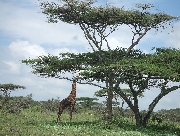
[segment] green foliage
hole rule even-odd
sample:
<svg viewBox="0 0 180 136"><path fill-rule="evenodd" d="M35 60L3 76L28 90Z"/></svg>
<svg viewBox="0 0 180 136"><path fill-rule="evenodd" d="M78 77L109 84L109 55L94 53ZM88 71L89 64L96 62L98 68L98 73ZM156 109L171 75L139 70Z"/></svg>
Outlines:
<svg viewBox="0 0 180 136"><path fill-rule="evenodd" d="M148 55L148 57L147 61L150 61L148 62L155 65L156 63L156 68L157 70L153 73L154 72L150 72L155 75L156 72L161 73L161 76L175 82L177 81L178 82L180 78L179 73L180 75L180 60L179 55L180 57L180 51L179 49L171 48L156 48L156 53L155 51L154 55ZM151 70L149 69L145 72L149 72ZM158 67L160 68L157 68Z"/></svg>
<svg viewBox="0 0 180 136"><path fill-rule="evenodd" d="M76 98L76 102L77 104L82 106L82 107L90 109L94 107L92 106L94 106L98 104L98 102L92 102L95 101L99 100L96 98L85 97L79 97L81 98Z"/></svg>
<svg viewBox="0 0 180 136"><path fill-rule="evenodd" d="M180 51L179 49L169 48L156 48L155 53L153 54L143 54L139 57L140 56L135 56L132 58L123 58L112 64L106 66L102 66L97 68L94 67L90 70L93 71L88 73L92 74L94 72L95 74L102 71L106 70L110 70L108 69L116 71L116 76L121 76L121 82L123 83L127 83L127 85L130 79L134 85L138 85L143 86L144 84L144 90L145 88L147 89L148 88L147 84L144 83L148 82L146 80L147 78L151 79L162 79L174 82L178 82L180 79L179 73L180 69L180 61L179 57L180 55ZM149 86L153 86L154 82L151 82L153 83ZM146 75L147 77L146 79L145 77Z"/></svg>
<svg viewBox="0 0 180 136"><path fill-rule="evenodd" d="M29 99L31 100L30 105L34 106L30 106L23 108L21 112L18 114L7 113L0 111L0 119L1 117L0 126L0 135L13 135L17 136L22 135L40 135L44 136L53 135L62 135L75 136L73 135L82 136L86 135L93 136L102 136L106 135L113 136L130 136L128 135L141 136L155 135L162 136L170 136L168 135L178 136L180 133L179 122L173 123L167 118L162 120L162 124L156 125L156 122L151 122L146 128L142 127L137 127L130 117L132 116L128 116L133 112L129 110L124 110L124 117L119 114L114 115L113 119L111 124L107 124L95 114L100 110L97 108L93 108L94 111L88 110L81 112L77 114L73 114L73 118L72 122L69 122L69 113L63 113L61 120L58 124L55 122L57 116L56 112L49 111L49 114L42 114L41 109L40 102L36 102L31 99L32 95L28 95ZM174 109L170 110L161 110L154 114L158 114L158 119L164 114L169 114L169 117L174 115L175 112L179 116L179 109ZM43 102L51 102L51 106L55 107L56 103L54 103L55 99L49 100ZM14 97L14 99L26 99L26 97ZM23 100L19 100L23 106L24 103ZM85 97L81 99L87 99ZM169 121L168 123L165 121ZM113 109L116 110L118 109Z"/></svg>
<svg viewBox="0 0 180 136"><path fill-rule="evenodd" d="M1 91L8 90L13 90L21 88L24 89L26 88L23 86L11 84L0 84L0 89Z"/></svg>
<svg viewBox="0 0 180 136"><path fill-rule="evenodd" d="M54 112L58 111L59 105L60 105L60 101L58 97L58 99L51 98L53 99L49 99L48 101L40 101L41 107L41 111L44 112L51 111L49 112Z"/></svg>
<svg viewBox="0 0 180 136"><path fill-rule="evenodd" d="M152 119L153 122L156 122L156 120L158 124L162 123L162 118L158 117L154 115L153 115L151 119Z"/></svg>
<svg viewBox="0 0 180 136"><path fill-rule="evenodd" d="M99 97L104 97L108 96L107 93L108 89L103 89L96 91L94 94L94 96ZM130 89L122 89L122 90L126 95L129 99L130 98L133 97ZM113 98L118 99L116 98L121 98L122 100L121 96L114 91ZM144 96L141 92L139 95L139 97L143 97Z"/></svg>
<svg viewBox="0 0 180 136"><path fill-rule="evenodd" d="M17 89L21 89L19 88L24 89L26 88L23 86L13 84L9 83L11 84L0 84L0 93L6 96L9 96L11 91Z"/></svg>
<svg viewBox="0 0 180 136"><path fill-rule="evenodd" d="M177 109L163 110L163 109L158 111L158 113L157 111L155 115L159 118L163 119L163 121L172 122L175 124L176 122L180 122L180 108L175 108Z"/></svg>
<svg viewBox="0 0 180 136"><path fill-rule="evenodd" d="M20 88L25 89L25 87L23 86L11 84L0 84L0 91L11 90L19 89Z"/></svg>
<svg viewBox="0 0 180 136"><path fill-rule="evenodd" d="M123 8L111 7L95 7L91 6L94 2L81 2L77 0L73 1L69 0L63 0L64 4L63 5L59 5L55 3L43 2L42 1L40 5L42 9L42 13L46 14L49 22L56 23L60 21L62 21L71 24L82 24L82 23L93 26L94 27L106 27L109 25L123 25L121 24L136 26L134 27L140 26L138 27L156 28L163 27L163 25L162 24L174 19L176 19L179 17L174 17L161 12L153 14L146 10L152 7L154 7L149 4L142 4L137 7L141 9L140 10L136 9L137 10L124 10Z"/></svg>
<svg viewBox="0 0 180 136"><path fill-rule="evenodd" d="M0 109L3 110L4 110L11 113L18 113L22 110L21 109L26 107L27 103L26 104L25 100L23 100L20 98L16 98L16 99L12 97L10 97L10 92L13 90L21 88L24 89L26 88L23 86L11 84L0 84ZM23 101L23 105L22 103L21 101ZM27 97L29 97L28 95Z"/></svg>
<svg viewBox="0 0 180 136"><path fill-rule="evenodd" d="M132 124L130 120L121 116L118 116L114 117L111 125L107 126L104 121L100 120L93 114L86 114L88 113L92 113L92 111L87 111L87 113L81 113L72 115L74 116L74 117L72 122L69 122L69 116L66 112L62 116L62 121L57 124L55 121L56 117L57 117L56 113L50 112L50 114L42 114L41 112L32 110L33 108L32 106L31 108L23 110L20 114L16 115L17 114L5 114L1 112L0 113L0 119L1 117L0 126L0 135L12 135L16 136L23 135L39 135L46 136L53 135L76 136L106 136L104 135L113 136L150 136L154 135L163 136L179 136L180 132L179 126L163 125L159 126L151 124L145 128L134 126L136 125Z"/></svg>
<svg viewBox="0 0 180 136"><path fill-rule="evenodd" d="M35 102L34 102L32 98L32 94L29 95L28 95L25 97L19 96L21 97L8 97L8 98L7 100L7 96L2 96L1 94L1 98L0 102L1 108L0 108L1 110L9 113L13 113L18 114L24 109L26 109L34 105Z"/></svg>
<svg viewBox="0 0 180 136"><path fill-rule="evenodd" d="M22 60L22 63L26 63L24 64L29 65L33 69L32 73L36 74L40 74L41 76L56 77L62 77L62 75L66 72L71 72L71 73L79 71L84 71L80 73L85 80L91 78L95 80L100 80L104 81L104 79L109 73L108 69L109 69L111 65L124 58L126 54L127 49L123 48L115 48L117 49L106 51L102 51L105 57L105 58L101 64L100 59L102 58L99 58L100 51L74 54L75 53L60 53L59 56L50 56L52 55L44 56L40 56L36 59L30 59ZM132 58L136 57L137 59L141 57L143 54L140 50L133 50L135 51L131 51L129 57Z"/></svg>

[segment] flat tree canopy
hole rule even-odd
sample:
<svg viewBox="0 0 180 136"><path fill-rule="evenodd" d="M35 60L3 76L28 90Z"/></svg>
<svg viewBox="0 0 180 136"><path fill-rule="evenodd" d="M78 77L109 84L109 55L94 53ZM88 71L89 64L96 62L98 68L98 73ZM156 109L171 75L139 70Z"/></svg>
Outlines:
<svg viewBox="0 0 180 136"><path fill-rule="evenodd" d="M158 26L157 25L173 19L177 19L177 17L175 17L168 15L164 13L157 13L153 14L149 12L143 12L136 10L124 10L123 8L111 7L96 7L90 6L95 2L82 2L84 1L79 2L78 0L62 0L67 3L62 6L53 2L52 3L46 2L42 2L40 5L43 10L43 13L47 15L49 23L50 22L56 23L60 21L61 21L72 24L77 24L84 23L90 25L99 27L102 26L104 27L110 25L121 24L137 26L143 27L158 28ZM138 5L139 8L143 8L143 10L153 7L154 6L150 4L147 4L143 5Z"/></svg>
<svg viewBox="0 0 180 136"><path fill-rule="evenodd" d="M0 91L8 91L18 89L22 88L20 89L25 89L25 87L23 86L13 84L9 83L11 84L0 84Z"/></svg>
<svg viewBox="0 0 180 136"><path fill-rule="evenodd" d="M84 1L82 0L61 0L62 4L58 4L53 2L40 2L40 6L42 9L42 13L46 15L49 23L56 23L60 21L71 24L78 24L83 31L93 51L102 51L102 41L104 41L109 51L111 48L106 38L120 26L123 25L127 25L133 31L132 43L129 47L127 54L128 55L131 49L136 45L137 45L142 38L148 31L155 28L158 32L159 28L165 29L169 25L170 25L172 21L179 19L177 16L172 16L159 11L156 13L151 13L150 10L153 6L152 4L138 4L136 9L130 10L125 10L122 6L121 8L117 7L110 6L103 7L101 6L97 7L93 6L94 0L88 0ZM102 53L100 55L102 58Z"/></svg>
<svg viewBox="0 0 180 136"><path fill-rule="evenodd" d="M15 90L18 89L23 89L27 88L23 86L17 85L11 83L9 84L0 84L0 93L5 96L8 97L6 96L10 96L10 92Z"/></svg>
<svg viewBox="0 0 180 136"><path fill-rule="evenodd" d="M176 84L172 86L168 83L176 83L180 81L180 50L172 48L156 48L154 53L150 54L146 54L138 50L131 52L129 57L126 57L126 49L117 49L108 51L104 51L105 57L108 60L104 61L107 63L98 63L100 58L96 56L98 52L77 54L69 53L62 53L58 56L40 56L36 59L23 60L23 62L32 67L33 73L38 74L42 76L49 77L54 77L64 79L72 80L67 77L62 73L69 72L74 73L72 72L80 71L79 75L86 84L90 84L98 86L104 89L109 89L109 85L107 86L100 83L107 83L112 78L112 90L116 93L122 98L123 98L135 114L137 120L137 125L146 125L151 113L158 102L163 97L169 93L178 89L180 85ZM147 90L152 88L156 87L161 90L160 94L150 103L147 113L144 117L140 115L138 103L138 97L142 94ZM130 90L131 98L131 101L128 94L121 89L120 84L128 84ZM113 57L109 58L110 52L111 52ZM100 82L96 84L92 81L97 81Z"/></svg>

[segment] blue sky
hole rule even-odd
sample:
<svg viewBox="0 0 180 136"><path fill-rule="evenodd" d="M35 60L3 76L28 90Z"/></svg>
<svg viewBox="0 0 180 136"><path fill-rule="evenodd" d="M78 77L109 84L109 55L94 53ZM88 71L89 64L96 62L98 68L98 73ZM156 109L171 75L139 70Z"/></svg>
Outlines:
<svg viewBox="0 0 180 136"><path fill-rule="evenodd" d="M54 78L47 79L41 78L36 75L32 75L29 67L21 63L21 59L34 58L40 55L46 55L49 53L53 55L57 55L61 52L85 52L90 51L90 47L84 36L82 31L79 26L66 24L62 22L55 24L46 23L46 16L41 13L41 9L38 5L38 0L0 0L0 18L1 16L0 26L0 83L12 83L26 86L27 89L23 90L18 90L12 93L12 95L21 95L25 96L32 93L35 100L45 100L58 97L61 99L65 98L71 90L71 82L63 80L53 79ZM170 32L173 28L169 27L161 32L149 31L136 48L139 48L148 53L152 47L169 47L180 48L180 21L173 22L174 32ZM132 9L137 3L150 3L155 5L153 12L157 12L157 9L173 16L180 16L180 0L127 0L108 0L110 5L120 7L124 6L127 9ZM130 45L132 37L132 33L128 27L122 26L115 32L108 37L109 43L113 49L118 46L127 47ZM180 90L177 90L164 97L157 106L155 110L161 109L180 108L180 103L179 98ZM77 97L87 96L88 97L93 97L94 92L98 90L99 88L87 85L81 85L77 84ZM147 107L155 96L159 93L159 90L153 89L145 93L146 97L140 100L140 109L147 109ZM105 5L107 1L103 0L98 0L94 5ZM49 0L52 1L58 2L58 0Z"/></svg>

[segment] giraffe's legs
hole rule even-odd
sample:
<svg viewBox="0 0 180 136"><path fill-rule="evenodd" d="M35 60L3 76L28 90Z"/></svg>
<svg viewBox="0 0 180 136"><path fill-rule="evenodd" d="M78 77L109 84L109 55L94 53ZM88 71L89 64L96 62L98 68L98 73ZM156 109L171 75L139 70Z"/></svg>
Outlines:
<svg viewBox="0 0 180 136"><path fill-rule="evenodd" d="M71 105L70 110L70 123L72 119L72 112L74 109L74 105Z"/></svg>
<svg viewBox="0 0 180 136"><path fill-rule="evenodd" d="M59 110L58 114L57 123L60 121L60 117L64 109L64 106L60 104Z"/></svg>

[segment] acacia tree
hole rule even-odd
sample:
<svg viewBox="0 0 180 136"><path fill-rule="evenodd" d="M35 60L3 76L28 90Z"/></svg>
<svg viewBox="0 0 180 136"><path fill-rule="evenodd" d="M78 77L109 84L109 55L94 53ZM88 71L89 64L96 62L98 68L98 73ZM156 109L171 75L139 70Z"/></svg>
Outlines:
<svg viewBox="0 0 180 136"><path fill-rule="evenodd" d="M4 96L9 96L11 91L17 89L21 89L19 88L24 89L26 88L23 86L13 84L9 83L11 84L0 84L0 93L1 91Z"/></svg>
<svg viewBox="0 0 180 136"><path fill-rule="evenodd" d="M121 25L125 25L129 26L133 33L132 42L128 49L126 53L127 58L130 52L140 41L149 30L154 29L159 30L159 28L165 28L166 24L173 20L178 18L160 12L153 14L147 10L154 6L150 4L138 5L136 10L125 10L122 8L112 7L106 6L108 7L95 7L91 5L94 3L92 0L88 1L70 0L61 0L65 5L60 5L55 3L43 2L40 5L42 9L44 14L46 14L49 22L54 23L61 21L71 24L78 24L83 31L87 40L93 51L99 51L100 63L104 63L106 65L107 60L102 50L103 43L107 48L108 50L112 50L106 38L113 32ZM112 72L108 71L109 75L106 79L106 83L109 88L108 90L107 109L110 121L112 117L111 115L112 111L111 103L113 98L112 89L113 84L112 82L113 78L112 76ZM111 53L109 57L111 58L112 54Z"/></svg>
<svg viewBox="0 0 180 136"><path fill-rule="evenodd" d="M153 14L148 11L153 6L149 4L140 5L136 6L140 9L130 10L124 10L123 8L111 7L96 7L92 6L93 1L86 2L82 1L74 0L62 0L64 5L55 4L57 3L41 2L40 5L44 14L46 14L49 22L54 23L61 21L71 24L78 24L83 31L91 47L94 52L99 52L94 56L98 56L98 64L102 66L106 66L110 65L108 60L116 60L120 57L113 58L113 51L107 40L108 36L122 25L128 25L132 31L133 35L132 39L132 43L126 51L125 53L125 57L128 58L131 56L132 49L135 47L149 30L154 29L159 30L159 28L165 28L167 24L171 23L171 21L178 18L160 12ZM115 77L114 73L114 69L109 69L103 71L107 77L99 78L92 78L86 83L93 84L92 82L97 79L101 79L102 81L106 82L106 87L103 88L108 88L107 112L110 120L112 119L112 108L113 88L114 84L116 87L120 85L118 84L115 85L114 81ZM58 63L57 58L55 56L56 62L51 60L49 63L50 67L48 67L51 72L43 71L39 71L39 68L35 68L37 69L35 73L44 73L44 75L53 76L53 77L57 76L58 77L56 73L63 71L57 71L60 69L54 69L54 63ZM62 66L60 67L64 67L65 71L69 70L70 71L75 71L77 68L76 63L72 68ZM103 51L102 47L105 43L109 54L107 55L105 51ZM47 60L53 58L53 56L46 56L45 59ZM97 64L93 66L92 64L90 65L97 68L99 67ZM98 75L99 71L98 70L97 74L91 74L94 76ZM50 69L56 70L53 73ZM70 58L68 63L72 63ZM39 64L42 60L37 60ZM32 64L35 66L35 63ZM51 75L48 74L51 73Z"/></svg>
<svg viewBox="0 0 180 136"><path fill-rule="evenodd" d="M10 92L15 90L18 89L25 89L25 87L23 86L13 84L9 83L11 84L0 84L0 91L1 95L5 98L3 99L2 97L2 108L3 106L3 105L7 103L8 99L10 96Z"/></svg>
<svg viewBox="0 0 180 136"><path fill-rule="evenodd" d="M75 101L79 101L78 104L79 104L85 108L87 108L91 109L94 105L98 104L98 102L93 102L99 100L96 98L84 97L80 97L75 99L77 100Z"/></svg>
<svg viewBox="0 0 180 136"><path fill-rule="evenodd" d="M150 117L151 113L152 113L154 108L160 100L163 97L169 93L176 90L180 88L180 86L178 83L180 79L180 50L176 49L157 48L154 54L146 54L145 56L131 58L127 58L121 59L115 63L108 66L99 67L98 69L95 68L91 69L91 73L85 73L87 72L82 73L87 75L86 76L98 73L98 71L108 70L109 69L113 69L115 72L115 79L114 77L115 83L113 87L113 88L117 94L119 94L125 101L134 113L135 115L136 120L136 124L140 126L146 126ZM159 88L160 92L157 97L155 97L153 101L150 104L146 113L141 114L139 110L139 108L138 95L142 93L143 94L146 90L151 89L155 88L153 87ZM128 85L129 86L131 95L132 95L133 101L129 100L126 93L123 92L123 89L120 88L119 83L124 83Z"/></svg>
<svg viewBox="0 0 180 136"><path fill-rule="evenodd" d="M30 65L33 69L33 73L42 75L43 76L72 80L67 77L61 74L70 71L85 70L80 73L81 81L77 82L82 83L89 84L98 86L107 91L109 88L104 84L99 84L105 82L109 71L113 71L113 91L121 97L125 101L135 114L136 124L142 126L146 126L153 110L156 105L162 97L175 90L179 88L179 85L169 86L169 83L175 82L179 82L180 66L180 50L172 49L163 49L157 48L155 54L143 54L138 51L132 51L135 53L129 53L133 56L126 58L126 51L121 49L118 51L117 49L110 52L114 55L111 56L116 59L112 59L107 65L100 65L98 60L98 56L99 52L87 53L78 54L68 53L63 53L59 56L39 56L37 59L25 60L22 62ZM161 92L153 101L149 106L147 112L142 114L140 113L139 108L138 97L142 95L146 90L154 88L153 87L160 88ZM120 88L120 82L128 85L130 91L126 92ZM104 54L108 57L110 53L108 51L104 51ZM94 83L93 81L98 81L99 83ZM119 59L115 58L118 54Z"/></svg>

